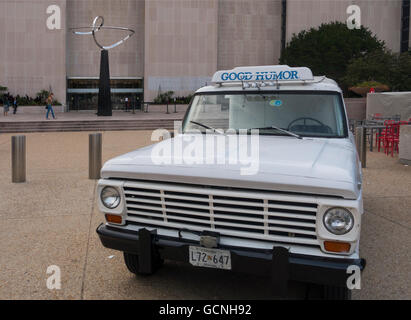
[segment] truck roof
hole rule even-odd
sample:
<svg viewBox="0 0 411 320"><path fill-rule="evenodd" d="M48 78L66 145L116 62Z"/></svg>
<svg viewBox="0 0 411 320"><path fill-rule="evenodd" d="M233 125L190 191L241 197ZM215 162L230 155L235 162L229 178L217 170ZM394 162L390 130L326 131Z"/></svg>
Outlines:
<svg viewBox="0 0 411 320"><path fill-rule="evenodd" d="M343 92L335 81L324 76L314 76L309 68L303 67L292 68L286 65L272 65L270 66L260 66L238 67L231 70L225 70L217 71L213 77L210 85L200 88L196 93L227 91L253 91L257 90L266 91L271 91L275 90L284 91L288 90L325 91L330 91Z"/></svg>

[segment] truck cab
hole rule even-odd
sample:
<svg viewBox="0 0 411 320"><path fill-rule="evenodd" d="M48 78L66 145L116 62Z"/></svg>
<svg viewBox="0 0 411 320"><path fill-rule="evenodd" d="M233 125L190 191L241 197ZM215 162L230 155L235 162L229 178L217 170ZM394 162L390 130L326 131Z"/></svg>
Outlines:
<svg viewBox="0 0 411 320"><path fill-rule="evenodd" d="M349 270L363 271L366 261L359 256L359 243L363 208L361 167L352 134L349 130L342 92L336 82L323 76L314 76L308 67L270 66L241 67L216 72L210 84L196 91L181 125L170 138L110 160L103 166L98 186L98 205L107 220L96 229L104 247L122 251L129 270L136 274L152 274L167 259L188 263L197 268L214 268L263 275L271 278L271 284L278 293L286 294L289 281L296 281L321 287L325 298L346 299L350 297ZM165 135L154 132L154 141Z"/></svg>

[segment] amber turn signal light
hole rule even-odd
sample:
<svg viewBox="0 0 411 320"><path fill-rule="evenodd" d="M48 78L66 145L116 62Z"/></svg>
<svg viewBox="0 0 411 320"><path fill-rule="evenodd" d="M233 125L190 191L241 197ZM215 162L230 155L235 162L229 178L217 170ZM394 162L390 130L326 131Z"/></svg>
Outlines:
<svg viewBox="0 0 411 320"><path fill-rule="evenodd" d="M117 215L107 214L105 215L107 222L112 223L121 224L122 222L122 217Z"/></svg>
<svg viewBox="0 0 411 320"><path fill-rule="evenodd" d="M349 252L350 250L351 245L349 243L341 242L329 241L325 241L324 243L324 247L326 251L332 252L343 253Z"/></svg>

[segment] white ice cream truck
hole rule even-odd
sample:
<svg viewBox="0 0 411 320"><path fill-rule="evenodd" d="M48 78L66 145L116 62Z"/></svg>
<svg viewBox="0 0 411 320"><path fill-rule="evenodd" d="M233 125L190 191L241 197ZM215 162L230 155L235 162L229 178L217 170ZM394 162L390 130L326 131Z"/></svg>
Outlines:
<svg viewBox="0 0 411 320"><path fill-rule="evenodd" d="M279 293L285 293L291 280L320 288L324 298L349 298L351 292L347 286L348 270L364 270L365 262L359 255L360 228L363 211L361 168L352 134L349 130L342 92L336 82L323 76L313 76L311 70L304 67L294 68L284 65L241 67L216 72L210 84L196 91L179 130L173 137L110 160L103 166L97 192L99 209L104 213L106 222L98 227L97 232L104 247L123 251L125 263L130 271L136 274L152 274L167 259L188 263L196 267L206 267L265 275L271 278L273 288ZM246 154L250 163L241 160L240 153Z"/></svg>

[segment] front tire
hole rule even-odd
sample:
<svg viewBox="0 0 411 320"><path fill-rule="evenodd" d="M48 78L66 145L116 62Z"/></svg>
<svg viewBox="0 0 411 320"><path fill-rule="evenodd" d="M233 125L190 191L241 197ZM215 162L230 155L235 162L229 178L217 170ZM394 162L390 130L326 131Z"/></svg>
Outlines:
<svg viewBox="0 0 411 320"><path fill-rule="evenodd" d="M351 300L351 289L350 291L347 287L329 286L324 286L323 289L323 298L326 300Z"/></svg>
<svg viewBox="0 0 411 320"><path fill-rule="evenodd" d="M140 270L139 261L139 256L135 254L132 254L124 252L124 260L127 268L130 272L135 274L138 275L144 275L146 276L154 274L162 265L164 261L160 258L156 259L155 263L154 264L152 272L147 273L143 273L138 270Z"/></svg>
<svg viewBox="0 0 411 320"><path fill-rule="evenodd" d="M132 273L137 274L139 274L139 259L138 255L132 254L131 254L124 252L124 261L128 270Z"/></svg>
<svg viewBox="0 0 411 320"><path fill-rule="evenodd" d="M351 300L351 290L345 287L334 286L314 284L306 284L306 294L305 299L308 300Z"/></svg>

